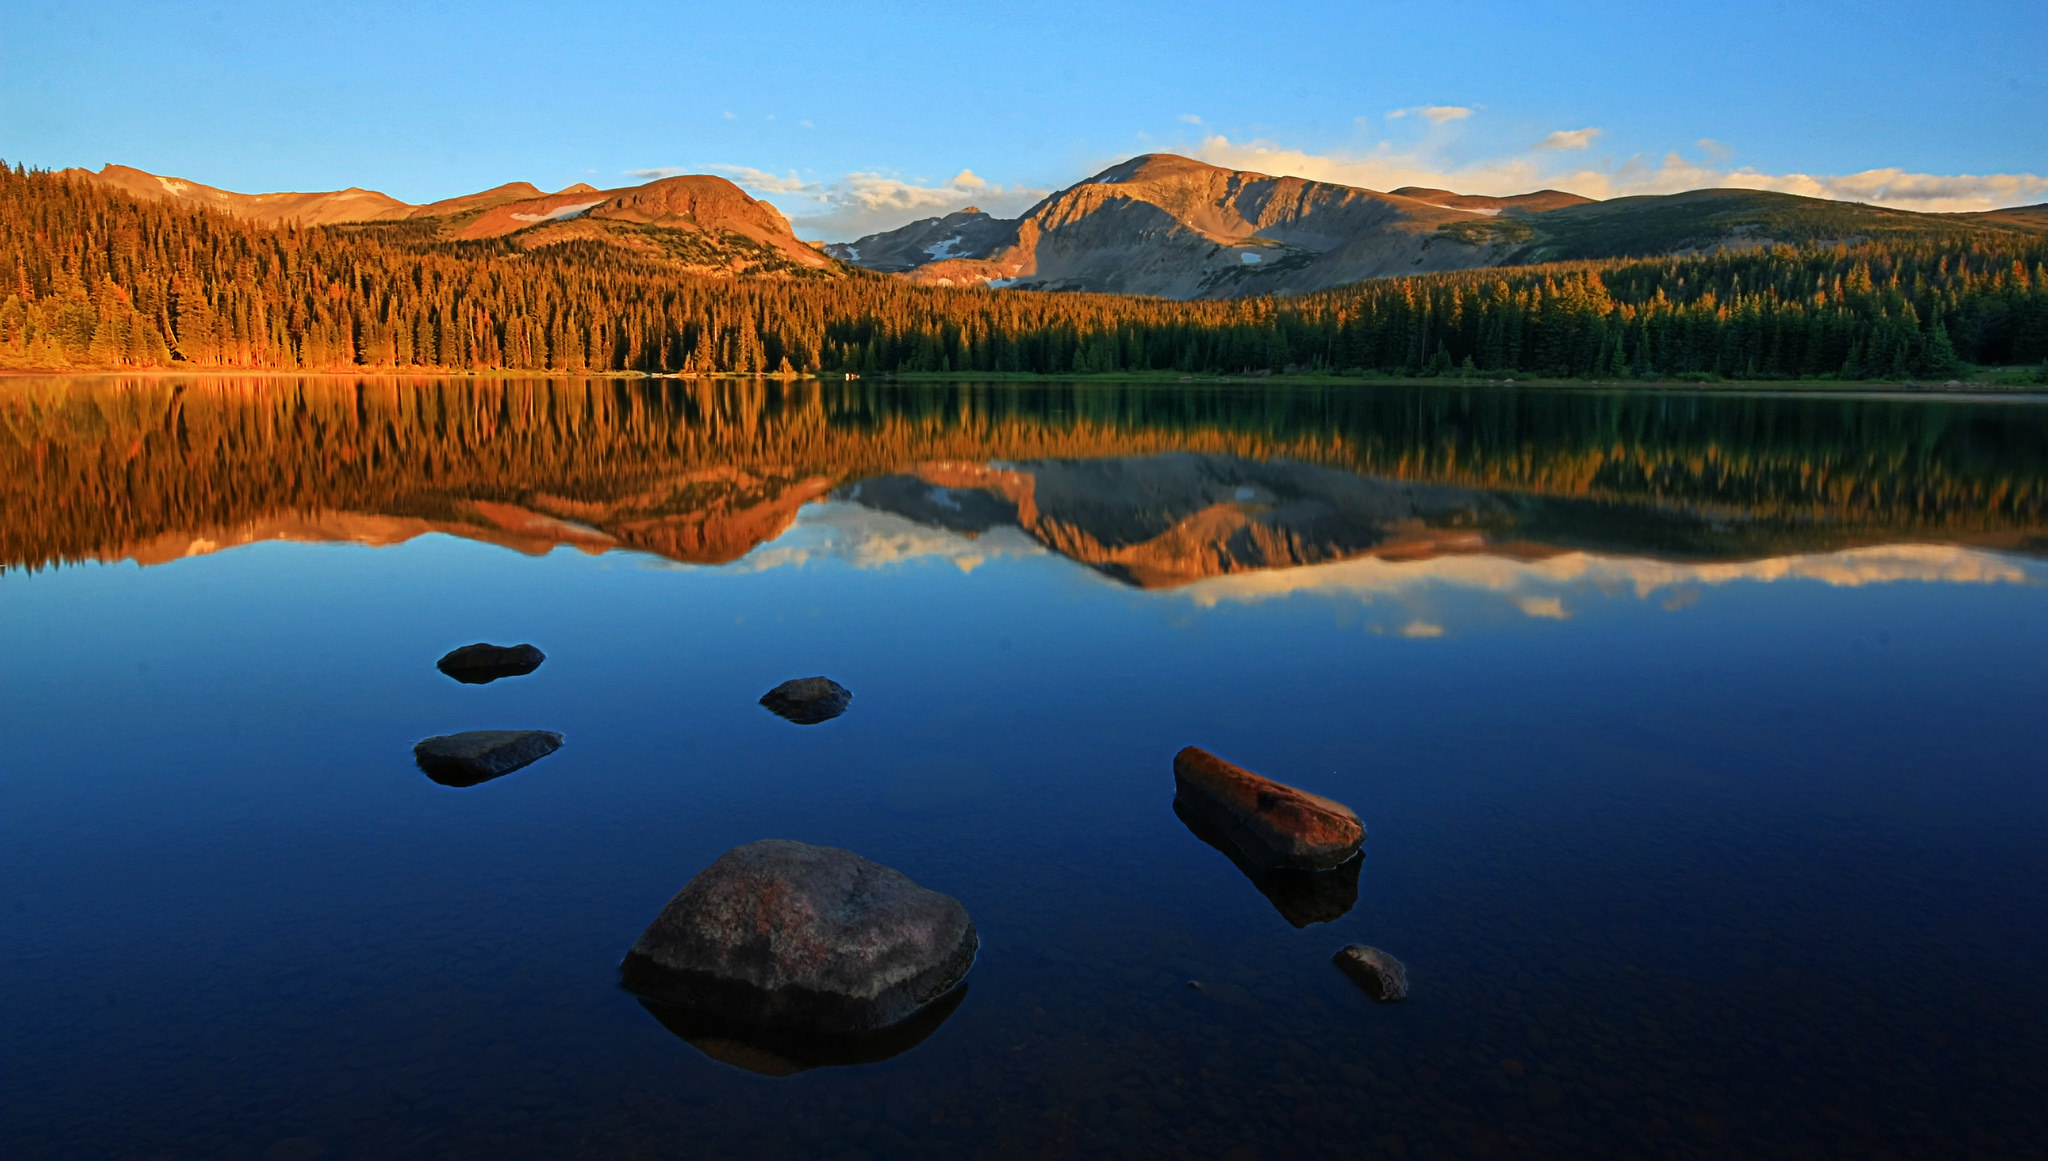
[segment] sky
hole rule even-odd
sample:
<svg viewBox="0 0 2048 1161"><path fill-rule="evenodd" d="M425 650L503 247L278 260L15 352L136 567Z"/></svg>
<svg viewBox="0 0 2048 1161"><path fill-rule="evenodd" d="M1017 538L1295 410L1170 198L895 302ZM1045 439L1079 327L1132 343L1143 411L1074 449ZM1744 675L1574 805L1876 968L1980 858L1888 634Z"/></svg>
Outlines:
<svg viewBox="0 0 2048 1161"><path fill-rule="evenodd" d="M366 187L421 203L521 179L551 190L582 181L607 189L676 173L721 173L780 207L805 238L844 239L974 204L1005 217L1134 153L1177 152L1227 166L1385 189L1418 184L1496 195L1549 187L1604 197L1734 184L1936 211L2048 202L2048 6L2044 0L1728 0L1713 4L1487 2L1227 4L1201 0L944 4L885 2L350 3L7 0L0 4L0 160L47 168L123 164L245 193Z"/></svg>

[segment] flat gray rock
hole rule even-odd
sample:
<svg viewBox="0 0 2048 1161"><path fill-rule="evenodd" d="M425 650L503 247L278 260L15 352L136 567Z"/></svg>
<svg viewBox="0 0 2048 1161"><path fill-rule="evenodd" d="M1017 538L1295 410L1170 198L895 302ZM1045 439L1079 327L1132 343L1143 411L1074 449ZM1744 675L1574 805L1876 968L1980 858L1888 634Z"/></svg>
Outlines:
<svg viewBox="0 0 2048 1161"><path fill-rule="evenodd" d="M484 684L502 678L530 674L546 659L542 651L530 644L501 646L484 643L475 643L451 651L437 661L437 668L446 675L464 684Z"/></svg>
<svg viewBox="0 0 2048 1161"><path fill-rule="evenodd" d="M967 974L979 944L975 928L958 899L920 886L901 873L845 850L785 840L763 840L731 849L690 881L668 904L630 950L621 968L621 983L636 994L691 1010L728 1027L783 1028L830 1034L867 1034L898 1024L953 990Z"/></svg>
<svg viewBox="0 0 2048 1161"><path fill-rule="evenodd" d="M560 733L532 730L487 730L432 737L415 744L414 753L419 766L434 782L453 787L468 787L508 774L552 753L561 746L563 739Z"/></svg>
<svg viewBox="0 0 2048 1161"><path fill-rule="evenodd" d="M760 704L792 723L805 725L816 724L838 716L848 708L852 695L848 690L828 678L821 676L787 680L760 698Z"/></svg>
<svg viewBox="0 0 2048 1161"><path fill-rule="evenodd" d="M1404 964L1391 955L1374 947L1354 944L1343 948L1335 957L1334 962L1376 1001L1386 1003L1397 1002L1406 998L1408 991Z"/></svg>

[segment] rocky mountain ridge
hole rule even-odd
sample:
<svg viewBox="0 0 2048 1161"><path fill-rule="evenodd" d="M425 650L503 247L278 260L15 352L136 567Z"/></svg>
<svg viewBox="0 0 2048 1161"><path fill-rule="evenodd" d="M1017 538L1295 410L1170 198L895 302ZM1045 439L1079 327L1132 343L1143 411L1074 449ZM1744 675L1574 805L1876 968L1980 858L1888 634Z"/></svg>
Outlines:
<svg viewBox="0 0 2048 1161"><path fill-rule="evenodd" d="M317 193L242 194L110 163L97 173L77 168L63 174L114 189L140 199L200 205L263 224L391 228L400 223L433 239L468 240L508 237L523 248L590 239L674 262L693 271L709 273L834 273L840 264L795 237L786 219L770 204L754 199L726 179L708 175L675 176L635 186L604 190L580 183L549 194L523 181L423 205L412 205L378 192L359 188Z"/></svg>

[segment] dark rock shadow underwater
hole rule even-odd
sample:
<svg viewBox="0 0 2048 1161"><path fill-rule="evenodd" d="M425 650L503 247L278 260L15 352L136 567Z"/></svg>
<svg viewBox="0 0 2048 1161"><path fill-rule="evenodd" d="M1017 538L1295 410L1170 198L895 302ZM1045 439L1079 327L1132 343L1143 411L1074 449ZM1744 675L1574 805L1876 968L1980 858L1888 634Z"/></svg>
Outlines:
<svg viewBox="0 0 2048 1161"><path fill-rule="evenodd" d="M1336 867L1325 870L1304 870L1264 867L1247 859L1227 837L1177 796L1173 802L1174 813L1193 835L1226 857L1263 894L1279 914L1296 928L1333 921L1347 914L1358 902L1358 881L1364 858L1362 851Z"/></svg>
<svg viewBox="0 0 2048 1161"><path fill-rule="evenodd" d="M900 1022L875 1032L862 1034L824 1034L791 1029L766 1028L707 1015L700 1009L637 996L637 1001L671 1033L718 1062L765 1076L785 1077L821 1067L846 1067L880 1062L908 1052L932 1036L963 1002L970 985L964 982Z"/></svg>

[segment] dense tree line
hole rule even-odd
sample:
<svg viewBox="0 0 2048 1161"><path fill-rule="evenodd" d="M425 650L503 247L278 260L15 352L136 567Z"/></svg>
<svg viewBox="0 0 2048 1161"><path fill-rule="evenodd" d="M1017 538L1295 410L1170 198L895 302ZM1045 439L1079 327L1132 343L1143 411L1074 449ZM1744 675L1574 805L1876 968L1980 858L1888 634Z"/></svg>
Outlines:
<svg viewBox="0 0 2048 1161"><path fill-rule="evenodd" d="M1953 374L1962 364L2011 365L2048 361L2048 238L1994 229L1932 241L1488 270L1384 280L1301 297L1186 303L1142 298L916 287L859 271L828 281L686 277L656 259L588 241L523 250L515 241L436 242L421 232L254 226L213 211L135 201L78 178L0 166L0 367L321 369L420 368L769 374L817 372L1236 373L1265 370L1567 376L1886 377Z"/></svg>

